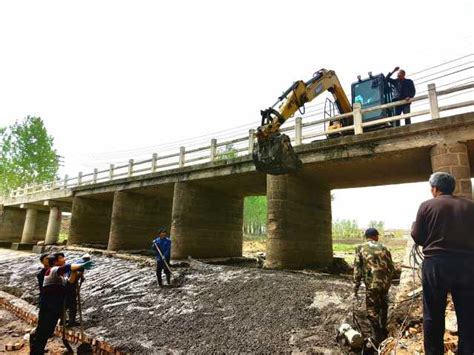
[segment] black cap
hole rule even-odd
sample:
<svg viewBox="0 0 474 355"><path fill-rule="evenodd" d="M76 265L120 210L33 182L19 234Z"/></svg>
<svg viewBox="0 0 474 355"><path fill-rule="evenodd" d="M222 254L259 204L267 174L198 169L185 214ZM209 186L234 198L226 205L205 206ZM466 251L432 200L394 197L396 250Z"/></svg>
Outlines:
<svg viewBox="0 0 474 355"><path fill-rule="evenodd" d="M158 232L159 234L165 232L166 233L167 232L166 228L162 227L160 228L159 228Z"/></svg>
<svg viewBox="0 0 474 355"><path fill-rule="evenodd" d="M368 228L365 232L365 237L367 237L367 238L379 236L379 231L378 233L377 229L373 228Z"/></svg>

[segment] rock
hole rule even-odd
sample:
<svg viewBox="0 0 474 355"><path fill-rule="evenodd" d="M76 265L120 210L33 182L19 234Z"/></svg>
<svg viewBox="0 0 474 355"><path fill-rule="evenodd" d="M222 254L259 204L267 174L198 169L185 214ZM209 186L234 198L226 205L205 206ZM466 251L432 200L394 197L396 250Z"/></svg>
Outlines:
<svg viewBox="0 0 474 355"><path fill-rule="evenodd" d="M408 333L411 335L417 334L418 332L419 331L415 328L411 327L408 329Z"/></svg>
<svg viewBox="0 0 474 355"><path fill-rule="evenodd" d="M456 334L458 332L458 328L456 315L454 312L450 311L448 311L446 315L445 322L445 328L448 332L452 334Z"/></svg>
<svg viewBox="0 0 474 355"><path fill-rule="evenodd" d="M24 345L23 343L9 343L5 345L5 350L8 351L17 351L21 349Z"/></svg>

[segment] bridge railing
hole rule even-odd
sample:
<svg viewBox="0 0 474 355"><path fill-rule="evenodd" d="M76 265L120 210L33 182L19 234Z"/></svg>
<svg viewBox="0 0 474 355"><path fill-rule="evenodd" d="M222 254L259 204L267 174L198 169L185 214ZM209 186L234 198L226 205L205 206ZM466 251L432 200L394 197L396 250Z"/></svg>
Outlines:
<svg viewBox="0 0 474 355"><path fill-rule="evenodd" d="M99 170L95 169L90 173L85 174L81 172L75 177L66 176L62 179L58 179L48 183L33 185L27 185L11 192L11 198L47 191L60 190L76 187L96 184L123 178L128 178L192 165L221 160L231 160L236 157L252 153L255 139L255 130L251 129L246 136L220 142L212 138L209 145L188 149L183 146L175 153L164 155L153 153L150 159L137 161L130 159L127 164L117 165L112 164L106 169ZM442 106L439 103L439 96L462 92L473 89L474 84L461 85L443 90L437 91L434 84L429 84L427 94L417 96L409 102L424 102L429 108L408 113L367 122L362 121L363 114L382 109L391 108L408 103L404 101L400 101L368 108L362 109L360 103L354 103L352 112L307 122L303 122L301 117L296 117L294 125L282 128L281 132L287 134L295 145L300 145L316 139L323 139L331 135L346 132L352 132L356 135L363 134L365 129L375 125L389 124L402 119L430 115L432 119L439 119L441 112L454 110L474 106L474 100L468 100ZM327 124L332 121L344 119L352 116L353 120L352 125L333 130L328 129Z"/></svg>

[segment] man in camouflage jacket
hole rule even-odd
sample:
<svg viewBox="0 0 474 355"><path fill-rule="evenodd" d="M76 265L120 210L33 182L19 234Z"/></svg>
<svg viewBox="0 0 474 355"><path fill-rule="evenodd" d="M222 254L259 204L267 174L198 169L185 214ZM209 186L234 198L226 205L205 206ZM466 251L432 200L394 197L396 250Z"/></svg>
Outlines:
<svg viewBox="0 0 474 355"><path fill-rule="evenodd" d="M379 232L374 228L370 228L365 231L367 241L356 248L354 266L354 278L355 286L354 290L356 298L362 279L366 287L366 304L367 316L372 328L373 338L377 344L387 338L387 332L386 327L387 323L388 301L388 293L391 283L394 267L391 255L387 248L378 242Z"/></svg>

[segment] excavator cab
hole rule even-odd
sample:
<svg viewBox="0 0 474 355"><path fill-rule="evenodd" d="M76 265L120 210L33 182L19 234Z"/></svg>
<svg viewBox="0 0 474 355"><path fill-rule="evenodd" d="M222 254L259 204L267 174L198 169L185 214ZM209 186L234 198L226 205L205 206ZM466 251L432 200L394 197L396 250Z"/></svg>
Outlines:
<svg viewBox="0 0 474 355"><path fill-rule="evenodd" d="M351 87L352 101L352 105L355 103L360 103L363 109L390 103L393 99L393 94L395 89L392 84L389 83L383 74L379 74L374 76L369 72L369 77L362 80L359 75L359 78L357 82L352 83ZM362 121L367 122L376 120L387 117L390 117L394 115L394 108L387 108L368 112L363 114ZM368 129L380 129L390 125L389 123L380 125L368 127Z"/></svg>

